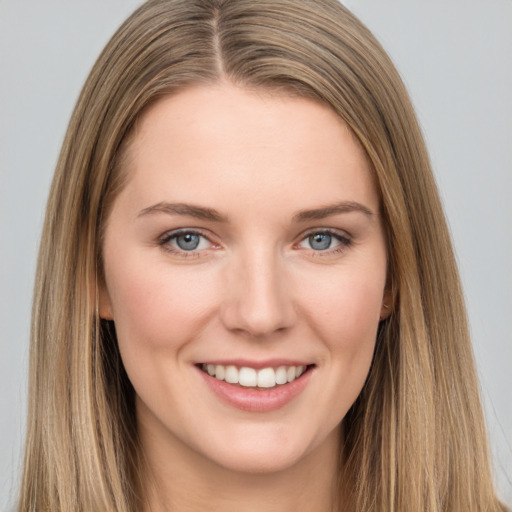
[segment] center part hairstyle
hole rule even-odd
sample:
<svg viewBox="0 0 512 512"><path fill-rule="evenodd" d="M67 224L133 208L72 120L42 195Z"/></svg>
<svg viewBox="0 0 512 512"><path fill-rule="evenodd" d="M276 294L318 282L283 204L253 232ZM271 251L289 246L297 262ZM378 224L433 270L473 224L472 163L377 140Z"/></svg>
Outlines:
<svg viewBox="0 0 512 512"><path fill-rule="evenodd" d="M392 291L391 314L380 324L372 368L360 395L342 422L346 438L340 455L344 468L344 486L350 491L355 511L405 512L502 511L494 493L481 408L462 295L448 232L420 130L404 85L386 53L367 28L336 0L153 0L143 4L116 32L95 64L85 84L69 124L50 193L38 263L33 312L30 366L30 391L25 462L19 510L25 512L136 512L143 505L138 473L143 463L135 425L134 392L122 365L113 324L98 318L98 289L102 282L102 237L112 204L126 181L122 152L135 132L137 120L155 101L191 86L229 82L243 88L312 99L330 107L346 123L368 155L379 196L388 249L388 284Z"/></svg>

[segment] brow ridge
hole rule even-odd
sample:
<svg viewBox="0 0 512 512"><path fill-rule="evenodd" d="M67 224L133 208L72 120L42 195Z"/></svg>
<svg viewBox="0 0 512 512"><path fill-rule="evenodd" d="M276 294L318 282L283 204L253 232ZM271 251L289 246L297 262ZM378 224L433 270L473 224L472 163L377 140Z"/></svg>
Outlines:
<svg viewBox="0 0 512 512"><path fill-rule="evenodd" d="M227 222L227 218L219 213L218 211L212 208L204 207L186 203L171 203L163 201L143 209L139 212L138 217L158 213L163 213L173 215L181 215L194 217L203 220L218 222Z"/></svg>
<svg viewBox="0 0 512 512"><path fill-rule="evenodd" d="M194 217L203 220L225 223L229 221L227 218L214 209L186 203L171 203L163 201L145 208L139 212L138 217L158 213L163 213L173 215L181 215ZM368 216L372 216L373 212L368 208L360 203L351 201L344 201L314 209L302 210L295 214L293 218L293 222L303 222L313 220L320 220L336 214L355 212L360 212Z"/></svg>
<svg viewBox="0 0 512 512"><path fill-rule="evenodd" d="M314 209L307 210L303 210L294 215L294 222L302 222L312 220L320 220L330 216L343 213L360 212L368 216L372 216L373 212L367 207L360 203L351 201L344 201Z"/></svg>

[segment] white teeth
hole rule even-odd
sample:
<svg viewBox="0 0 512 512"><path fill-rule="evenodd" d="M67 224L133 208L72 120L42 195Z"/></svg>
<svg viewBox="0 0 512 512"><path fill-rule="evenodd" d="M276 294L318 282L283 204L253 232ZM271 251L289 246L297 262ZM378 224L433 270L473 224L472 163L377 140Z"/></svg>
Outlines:
<svg viewBox="0 0 512 512"><path fill-rule="evenodd" d="M266 368L258 371L257 374L257 383L258 387L268 388L276 386L275 372L273 368Z"/></svg>
<svg viewBox="0 0 512 512"><path fill-rule="evenodd" d="M287 383L287 369L285 366L281 366L279 367L278 367L275 373L275 378L276 384L283 384Z"/></svg>
<svg viewBox="0 0 512 512"><path fill-rule="evenodd" d="M216 365L215 370L215 375L218 380L224 380L225 378L225 367L221 365Z"/></svg>
<svg viewBox="0 0 512 512"><path fill-rule="evenodd" d="M246 367L242 367L239 371L239 385L246 387L253 387L257 385L257 373L255 369Z"/></svg>
<svg viewBox="0 0 512 512"><path fill-rule="evenodd" d="M293 381L304 373L306 367L302 365L296 366L280 366L276 368L269 367L258 370L248 367L244 367L238 368L234 365L222 366L224 365L202 364L202 370L219 380L223 380L231 384L238 384L244 387L272 388L278 385L282 385Z"/></svg>
<svg viewBox="0 0 512 512"><path fill-rule="evenodd" d="M225 370L225 381L229 383L235 384L239 382L239 374L238 369L234 366L227 366Z"/></svg>

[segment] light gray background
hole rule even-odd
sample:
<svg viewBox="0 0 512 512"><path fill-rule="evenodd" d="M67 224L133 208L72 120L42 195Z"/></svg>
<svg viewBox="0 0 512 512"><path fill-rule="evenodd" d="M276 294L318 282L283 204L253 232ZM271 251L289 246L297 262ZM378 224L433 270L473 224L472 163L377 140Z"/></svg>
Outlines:
<svg viewBox="0 0 512 512"><path fill-rule="evenodd" d="M346 0L346 4L374 31L394 59L410 91L427 140L453 236L467 298L474 343L500 493L508 503L512 503L512 103L512 0ZM70 114L86 74L109 37L139 0L0 0L0 510L4 510L15 492L19 476L24 423L30 307L36 255L49 183Z"/></svg>

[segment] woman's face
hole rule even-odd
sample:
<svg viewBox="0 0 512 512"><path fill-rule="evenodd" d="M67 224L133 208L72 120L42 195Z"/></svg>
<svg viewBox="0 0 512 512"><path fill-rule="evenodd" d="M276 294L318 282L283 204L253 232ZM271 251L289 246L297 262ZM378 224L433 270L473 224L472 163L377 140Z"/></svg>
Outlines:
<svg viewBox="0 0 512 512"><path fill-rule="evenodd" d="M153 446L161 458L178 457L207 461L236 471L261 472L289 468L311 454L332 451L338 443L339 424L359 394L369 370L383 307L386 278L386 247L379 210L379 201L365 154L345 124L330 109L310 100L248 91L228 84L192 88L158 101L142 118L126 156L127 184L116 199L107 225L103 250L106 284L100 295L100 315L114 320L124 366L135 390L138 423L143 442Z"/></svg>

